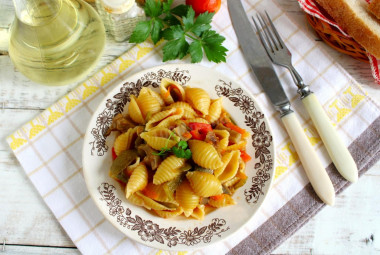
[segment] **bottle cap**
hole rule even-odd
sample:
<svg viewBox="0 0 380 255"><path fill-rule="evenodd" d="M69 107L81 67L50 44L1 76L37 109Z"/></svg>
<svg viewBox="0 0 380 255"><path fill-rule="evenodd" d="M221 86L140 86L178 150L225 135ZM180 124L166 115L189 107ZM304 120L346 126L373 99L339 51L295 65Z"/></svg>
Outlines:
<svg viewBox="0 0 380 255"><path fill-rule="evenodd" d="M127 12L133 5L135 1L133 0L101 0L101 3L104 9L109 13L119 14Z"/></svg>

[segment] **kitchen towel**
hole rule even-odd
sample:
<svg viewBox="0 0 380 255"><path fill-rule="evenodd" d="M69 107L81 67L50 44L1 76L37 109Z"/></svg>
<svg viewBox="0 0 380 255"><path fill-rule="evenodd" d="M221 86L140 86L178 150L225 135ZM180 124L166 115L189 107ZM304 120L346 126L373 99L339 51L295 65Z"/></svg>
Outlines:
<svg viewBox="0 0 380 255"><path fill-rule="evenodd" d="M199 64L214 69L236 80L251 92L260 104L271 126L275 141L276 154L274 183L263 205L248 224L226 240L202 250L175 252L161 251L142 245L127 238L107 221L99 211L88 194L82 173L81 155L84 134L94 109L110 90L127 76L141 70L162 64L161 45L156 47L147 42L135 46L54 104L42 113L9 136L7 140L26 173L58 220L80 251L84 254L195 254L268 254L318 212L324 205L314 194L289 138L278 115L259 86L253 86L253 76L240 51L235 34L230 21L226 2L223 1L221 9L215 16L213 22L214 29L226 37L225 45L229 50L226 63L217 64L203 61ZM264 9L268 11L285 42L293 54L293 62L305 81L315 93L355 159L361 175L379 159L380 143L380 108L342 68L322 50L304 29L295 25L272 0L243 0L243 4L249 17ZM299 99L291 77L285 69L276 67L279 76L305 131L327 170L338 194L349 184L338 174ZM189 58L180 62L190 62Z"/></svg>

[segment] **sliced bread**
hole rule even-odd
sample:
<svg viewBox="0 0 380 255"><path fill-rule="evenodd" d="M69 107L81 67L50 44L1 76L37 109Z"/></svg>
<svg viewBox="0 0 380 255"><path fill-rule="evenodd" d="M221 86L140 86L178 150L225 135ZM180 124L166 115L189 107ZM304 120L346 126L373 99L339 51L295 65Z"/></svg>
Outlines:
<svg viewBox="0 0 380 255"><path fill-rule="evenodd" d="M368 10L379 19L380 19L380 0L372 0L368 6Z"/></svg>
<svg viewBox="0 0 380 255"><path fill-rule="evenodd" d="M316 0L342 28L346 32L352 37L369 52L377 58L380 59L380 23L374 16L369 13L368 8L368 3L364 0Z"/></svg>

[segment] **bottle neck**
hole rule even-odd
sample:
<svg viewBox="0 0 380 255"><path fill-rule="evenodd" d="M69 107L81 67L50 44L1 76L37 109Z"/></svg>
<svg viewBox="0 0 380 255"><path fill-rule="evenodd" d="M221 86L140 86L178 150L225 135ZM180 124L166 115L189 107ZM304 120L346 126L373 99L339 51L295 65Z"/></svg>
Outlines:
<svg viewBox="0 0 380 255"><path fill-rule="evenodd" d="M50 20L56 16L60 10L62 4L62 0L13 0L17 18L22 22L32 26L38 26L43 24Z"/></svg>

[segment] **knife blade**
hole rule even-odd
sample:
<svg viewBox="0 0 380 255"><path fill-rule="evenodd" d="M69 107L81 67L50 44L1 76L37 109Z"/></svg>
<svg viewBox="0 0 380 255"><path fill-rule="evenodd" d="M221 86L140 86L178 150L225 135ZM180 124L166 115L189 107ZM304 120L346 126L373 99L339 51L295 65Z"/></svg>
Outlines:
<svg viewBox="0 0 380 255"><path fill-rule="evenodd" d="M294 112L291 110L290 103L274 70L271 62L265 50L261 44L257 35L253 29L240 0L227 0L228 7L233 27L246 60L266 94L274 106L280 113L281 119L290 137L312 186L316 193L321 199L325 203L329 205L333 205L335 200L335 191L331 181L326 171L305 134Z"/></svg>

